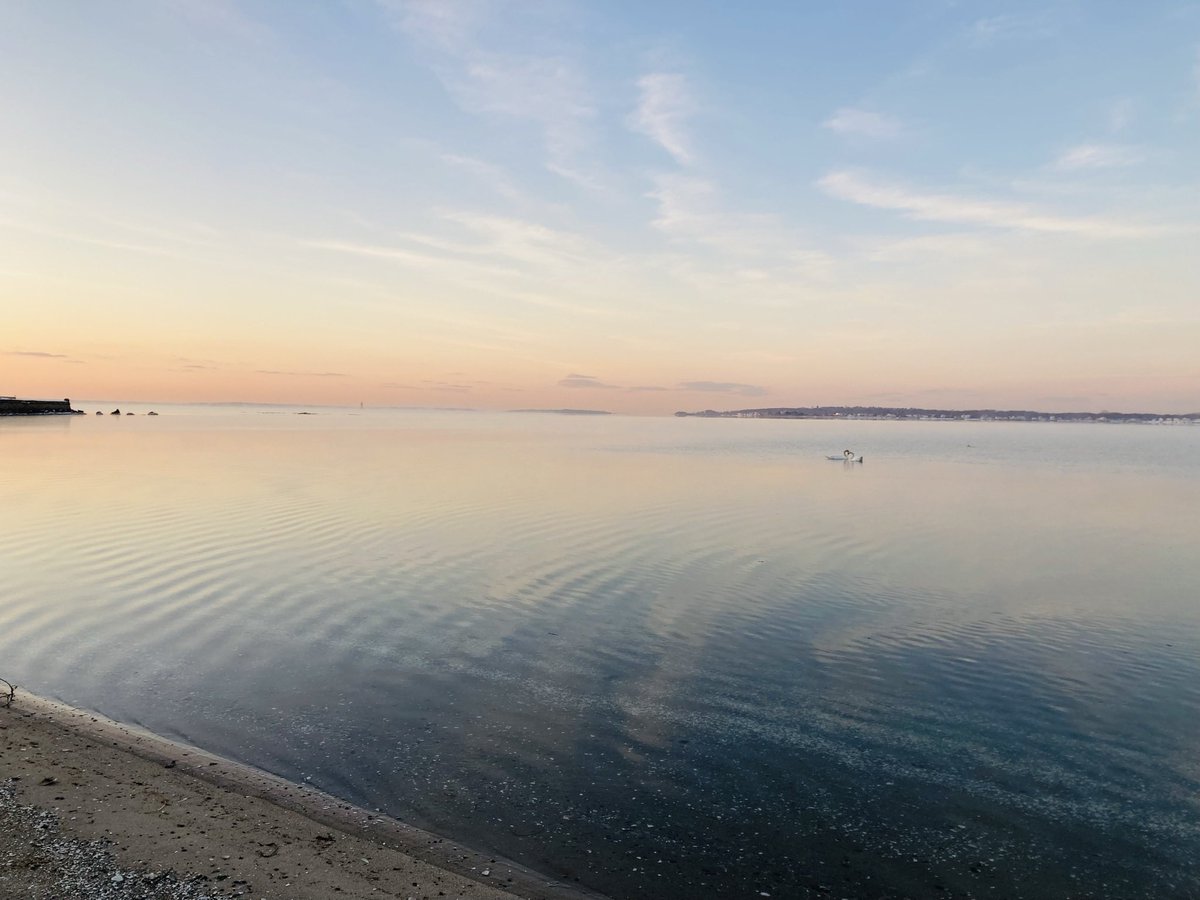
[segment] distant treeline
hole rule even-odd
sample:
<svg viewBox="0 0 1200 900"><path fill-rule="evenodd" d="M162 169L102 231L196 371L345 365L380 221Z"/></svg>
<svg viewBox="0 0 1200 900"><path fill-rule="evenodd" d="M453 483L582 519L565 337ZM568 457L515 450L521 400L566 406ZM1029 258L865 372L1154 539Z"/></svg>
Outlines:
<svg viewBox="0 0 1200 900"><path fill-rule="evenodd" d="M1111 412L1045 412L1029 410L1007 410L985 409L956 410L870 406L822 406L818 407L779 407L722 411L706 410L696 412L676 411L675 416L747 418L814 419L847 418L870 419L965 420L996 421L1066 421L1132 423L1178 422L1200 423L1200 413L1179 414Z"/></svg>

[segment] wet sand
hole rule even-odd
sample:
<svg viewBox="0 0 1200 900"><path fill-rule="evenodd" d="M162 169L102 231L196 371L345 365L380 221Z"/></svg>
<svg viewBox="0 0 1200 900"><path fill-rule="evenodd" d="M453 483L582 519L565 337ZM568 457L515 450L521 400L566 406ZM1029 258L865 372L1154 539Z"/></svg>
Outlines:
<svg viewBox="0 0 1200 900"><path fill-rule="evenodd" d="M0 897L47 898L87 897L208 898L226 897L283 898L426 898L576 900L597 895L561 884L504 859L474 852L435 835L342 802L326 794L102 718L18 691L11 708L0 708Z"/></svg>

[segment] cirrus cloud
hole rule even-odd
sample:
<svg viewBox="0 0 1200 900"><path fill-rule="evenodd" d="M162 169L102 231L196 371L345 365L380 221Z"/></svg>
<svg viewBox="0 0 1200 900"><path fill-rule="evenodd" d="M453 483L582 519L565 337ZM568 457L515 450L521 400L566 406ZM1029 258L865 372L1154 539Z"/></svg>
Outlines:
<svg viewBox="0 0 1200 900"><path fill-rule="evenodd" d="M593 376L573 373L558 381L558 385L562 387L575 388L600 389L612 390L621 388L620 386L606 383Z"/></svg>
<svg viewBox="0 0 1200 900"><path fill-rule="evenodd" d="M768 393L765 387L750 384L731 382L703 381L681 382L678 386L679 391L710 393L734 394L742 396L762 396Z"/></svg>
<svg viewBox="0 0 1200 900"><path fill-rule="evenodd" d="M1058 170L1071 171L1134 166L1144 161L1145 155L1139 148L1127 145L1111 144L1082 144L1067 150L1059 156L1054 165Z"/></svg>
<svg viewBox="0 0 1200 900"><path fill-rule="evenodd" d="M892 117L871 111L852 107L844 107L839 109L821 126L842 136L885 140L897 138L901 135L903 130L899 121Z"/></svg>
<svg viewBox="0 0 1200 900"><path fill-rule="evenodd" d="M1063 234L1100 239L1142 237L1161 232L1161 228L1097 217L1064 216L1046 212L1025 204L937 192L927 192L870 178L851 170L836 170L818 180L817 185L832 196L861 205L900 212L912 219L977 225L1004 229Z"/></svg>
<svg viewBox="0 0 1200 900"><path fill-rule="evenodd" d="M259 369L255 371L259 374L278 376L305 377L336 378L350 377L346 373L330 372L292 371L268 370Z"/></svg>
<svg viewBox="0 0 1200 900"><path fill-rule="evenodd" d="M687 165L694 161L694 157L686 127L687 119L696 109L683 76L677 73L658 72L645 75L639 79L640 99L638 107L630 120L633 128L655 141L681 165Z"/></svg>

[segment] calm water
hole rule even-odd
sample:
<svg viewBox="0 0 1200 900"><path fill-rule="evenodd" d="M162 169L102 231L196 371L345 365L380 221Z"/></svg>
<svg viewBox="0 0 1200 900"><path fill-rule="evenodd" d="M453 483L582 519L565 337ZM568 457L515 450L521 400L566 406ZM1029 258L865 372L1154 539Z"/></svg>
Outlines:
<svg viewBox="0 0 1200 900"><path fill-rule="evenodd" d="M301 417L285 411L158 408L162 415L0 421L0 674L36 691L186 740L621 897L1200 897L1200 427L794 422L328 410ZM823 460L847 446L867 456L861 467Z"/></svg>

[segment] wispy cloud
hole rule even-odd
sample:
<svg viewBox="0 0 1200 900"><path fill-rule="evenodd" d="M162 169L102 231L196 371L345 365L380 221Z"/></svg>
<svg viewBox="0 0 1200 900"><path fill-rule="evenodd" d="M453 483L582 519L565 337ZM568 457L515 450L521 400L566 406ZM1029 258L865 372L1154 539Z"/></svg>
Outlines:
<svg viewBox="0 0 1200 900"><path fill-rule="evenodd" d="M479 2L463 2L459 0L376 0L378 6L383 9L396 27L412 33L437 46L448 49L460 46L481 23L487 4Z"/></svg>
<svg viewBox="0 0 1200 900"><path fill-rule="evenodd" d="M387 236L392 243L362 243L350 240L298 240L297 245L412 269L444 286L487 298L494 304L504 300L570 314L597 317L621 316L621 310L598 283L591 290L596 302L586 303L584 291L564 292L563 281L585 268L596 277L619 269L619 259L607 248L574 233L555 229L525 220L468 211L442 213L442 221L452 223L460 234L453 236L407 232ZM335 277L330 282L373 294L381 301L390 303L396 299L395 286ZM473 332L482 327L482 321L460 322Z"/></svg>
<svg viewBox="0 0 1200 900"><path fill-rule="evenodd" d="M500 167L476 158L457 154L444 154L441 159L446 163L470 174L500 195L511 200L524 200L521 192L512 182L508 174Z"/></svg>
<svg viewBox="0 0 1200 900"><path fill-rule="evenodd" d="M421 384L432 390L461 393L469 392L473 389L472 385L426 379L422 379Z"/></svg>
<svg viewBox="0 0 1200 900"><path fill-rule="evenodd" d="M572 373L559 381L558 385L562 387L612 390L621 388L620 386L606 383L601 381L593 376Z"/></svg>
<svg viewBox="0 0 1200 900"><path fill-rule="evenodd" d="M222 367L215 360L199 358L181 357L177 357L174 361L179 364L175 368L176 371L183 370L216 370Z"/></svg>
<svg viewBox="0 0 1200 900"><path fill-rule="evenodd" d="M247 43L261 44L273 38L272 32L260 22L250 17L232 0L167 0L165 5L187 20L190 24L209 29Z"/></svg>
<svg viewBox="0 0 1200 900"><path fill-rule="evenodd" d="M657 201L658 215L650 224L679 248L679 252L654 264L657 270L667 272L694 291L740 291L742 302L764 303L812 283L828 281L836 266L832 256L811 246L812 238L778 215L729 209L716 185L706 179L678 172L659 175L649 196Z"/></svg>
<svg viewBox="0 0 1200 900"><path fill-rule="evenodd" d="M302 246L356 256L385 260L413 268L430 270L462 275L468 267L481 274L494 276L501 275L517 275L516 269L496 267L477 261L468 262L453 256L433 254L391 245L365 244L340 240L303 240L299 242ZM451 249L450 244L443 249ZM460 251L464 248L454 248Z"/></svg>
<svg viewBox="0 0 1200 900"><path fill-rule="evenodd" d="M665 174L654 178L654 189L647 195L658 202L658 217L651 223L657 228L673 236L701 240L714 233L714 226L725 220L715 208L716 188L710 181L696 176L679 174Z"/></svg>
<svg viewBox="0 0 1200 900"><path fill-rule="evenodd" d="M42 358L67 359L68 357L64 354L53 353L40 351L5 351L4 355L11 356Z"/></svg>
<svg viewBox="0 0 1200 900"><path fill-rule="evenodd" d="M691 165L695 157L687 130L687 121L695 111L695 105L683 74L659 72L642 76L638 82L640 94L639 102L631 120L633 128L656 142L681 165Z"/></svg>
<svg viewBox="0 0 1200 900"><path fill-rule="evenodd" d="M463 2L459 0L376 0L394 26L426 53L436 74L454 101L469 113L527 122L539 130L547 152L545 168L593 190L601 183L581 160L592 144L591 125L596 116L596 108L585 77L576 61L562 53L559 45L543 41L552 52L517 53L490 48L489 41L495 42L496 5L488 2ZM531 22L524 35L526 44L538 45L537 30ZM533 9L522 14L535 17Z"/></svg>
<svg viewBox="0 0 1200 900"><path fill-rule="evenodd" d="M649 196L658 202L658 216L652 223L654 227L676 240L693 241L728 254L757 257L780 251L785 244L788 250L796 248L797 242L778 218L770 214L740 212L726 209L721 195L715 184L706 179L681 173L670 173L657 176Z"/></svg>
<svg viewBox="0 0 1200 900"><path fill-rule="evenodd" d="M976 257L987 253L991 246L987 241L974 234L939 234L880 241L865 250L865 258L872 262L888 264L957 257Z"/></svg>
<svg viewBox="0 0 1200 900"><path fill-rule="evenodd" d="M561 268L595 261L603 252L601 248L577 234L522 219L483 213L461 211L443 213L443 218L472 232L481 243L475 250L498 256L507 260L544 267Z"/></svg>
<svg viewBox="0 0 1200 900"><path fill-rule="evenodd" d="M559 57L518 57L506 55L481 55L469 60L463 72L465 77L456 83L456 92L470 109L529 121L541 127L552 164L563 165L586 145L585 125L596 114L580 74L569 60Z"/></svg>
<svg viewBox="0 0 1200 900"><path fill-rule="evenodd" d="M713 381L690 381L678 383L674 388L652 385L643 385L627 387L602 381L594 376L573 373L562 379L557 384L562 387L607 390L624 390L630 392L672 392L728 394L751 397L764 395L769 392L762 386L744 383Z"/></svg>
<svg viewBox="0 0 1200 900"><path fill-rule="evenodd" d="M1110 144L1081 144L1063 152L1054 163L1054 167L1063 171L1070 171L1133 166L1145 161L1145 152L1140 148L1128 145Z"/></svg>
<svg viewBox="0 0 1200 900"><path fill-rule="evenodd" d="M0 218L0 228L10 229L59 240L65 240L107 248L175 258L191 258L191 256L175 249L102 237L49 227L45 227L26 221Z"/></svg>
<svg viewBox="0 0 1200 900"><path fill-rule="evenodd" d="M878 140L889 140L899 137L903 130L898 119L879 113L854 107L842 107L823 123L823 127L840 135L851 137Z"/></svg>
<svg viewBox="0 0 1200 900"><path fill-rule="evenodd" d="M1114 100L1107 111L1107 126L1109 131L1113 133L1124 131L1132 123L1134 116L1134 103L1129 97L1122 97ZM1200 52L1198 52L1197 70L1198 92L1200 94Z"/></svg>
<svg viewBox="0 0 1200 900"><path fill-rule="evenodd" d="M330 372L292 371L268 370L259 369L255 371L260 374L275 376L309 377L332 378L339 378L350 377L346 373Z"/></svg>
<svg viewBox="0 0 1200 900"><path fill-rule="evenodd" d="M1029 13L1003 14L977 20L969 27L968 36L972 43L979 45L987 45L1012 40L1042 40L1054 37L1059 33L1060 27L1051 10L1041 10Z"/></svg>
<svg viewBox="0 0 1200 900"><path fill-rule="evenodd" d="M678 386L678 390L690 392L711 393L732 394L751 397L756 396L762 396L768 393L767 388L757 385L732 382L700 381L681 382Z"/></svg>
<svg viewBox="0 0 1200 900"><path fill-rule="evenodd" d="M1096 217L1069 217L1045 212L1024 204L943 193L929 193L871 179L852 171L840 170L829 173L816 183L832 196L865 206L898 211L916 220L949 222L997 228L1072 235L1100 239L1127 238L1145 236L1162 231L1157 228Z"/></svg>

